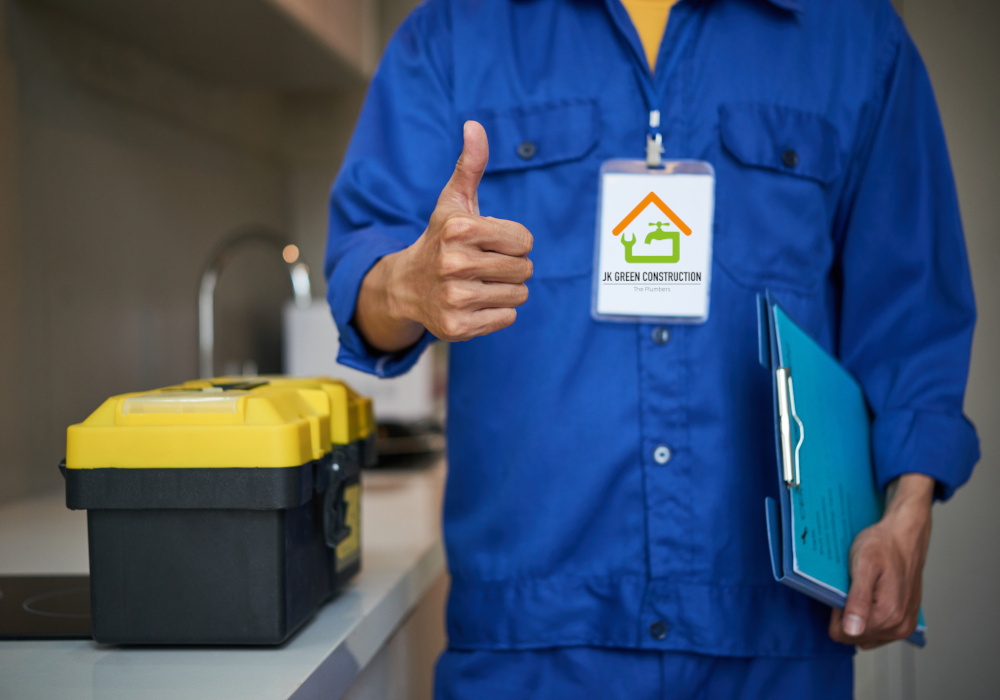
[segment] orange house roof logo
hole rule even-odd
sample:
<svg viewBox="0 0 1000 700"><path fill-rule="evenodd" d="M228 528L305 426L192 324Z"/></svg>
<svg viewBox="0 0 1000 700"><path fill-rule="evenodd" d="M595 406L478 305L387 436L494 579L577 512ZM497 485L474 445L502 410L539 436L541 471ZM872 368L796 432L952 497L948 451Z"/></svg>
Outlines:
<svg viewBox="0 0 1000 700"><path fill-rule="evenodd" d="M625 248L626 263L677 263L680 258L680 239L678 231L663 231L662 226L670 223L658 222L648 224L657 228L645 237L645 243L649 244L652 240L669 240L672 244L672 253L668 255L657 255L637 256L632 254L632 249L636 241L635 234L628 241L623 235L621 240ZM687 236L691 235L692 231L655 193L651 192L613 229L613 235L617 236L628 226L651 204L655 204L677 228Z"/></svg>

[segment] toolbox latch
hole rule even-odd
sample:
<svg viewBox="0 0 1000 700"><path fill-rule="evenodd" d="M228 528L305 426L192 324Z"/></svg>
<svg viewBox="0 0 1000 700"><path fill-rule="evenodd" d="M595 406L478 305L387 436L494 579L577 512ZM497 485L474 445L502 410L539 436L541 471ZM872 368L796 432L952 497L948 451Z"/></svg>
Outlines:
<svg viewBox="0 0 1000 700"><path fill-rule="evenodd" d="M346 485L343 474L343 468L335 458L325 465L329 475L329 485L324 494L323 521L325 540L328 547L335 548L352 534L352 529L347 523L347 511L349 506L344 497L344 493Z"/></svg>

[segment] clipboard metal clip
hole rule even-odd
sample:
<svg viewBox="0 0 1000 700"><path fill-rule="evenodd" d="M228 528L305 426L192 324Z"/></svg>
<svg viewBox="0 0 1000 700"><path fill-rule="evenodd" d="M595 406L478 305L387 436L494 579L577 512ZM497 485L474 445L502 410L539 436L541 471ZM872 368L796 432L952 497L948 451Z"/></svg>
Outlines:
<svg viewBox="0 0 1000 700"><path fill-rule="evenodd" d="M775 370L777 386L782 467L783 478L786 483L797 488L800 484L800 450L804 440L804 425L797 415L795 405L793 384L790 369L786 367L780 367ZM798 425L798 440L793 448L792 419Z"/></svg>

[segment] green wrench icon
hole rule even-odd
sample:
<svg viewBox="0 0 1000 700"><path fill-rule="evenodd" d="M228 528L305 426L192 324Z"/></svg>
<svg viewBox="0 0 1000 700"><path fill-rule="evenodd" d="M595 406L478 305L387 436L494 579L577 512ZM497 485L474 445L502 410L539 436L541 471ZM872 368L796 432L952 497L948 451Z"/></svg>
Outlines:
<svg viewBox="0 0 1000 700"><path fill-rule="evenodd" d="M645 239L645 244L649 244L653 240L668 240L672 242L672 255L636 256L631 253L636 240L633 233L631 240L627 240L623 234L621 241L625 247L625 258L627 263L675 263L679 261L679 231L665 231L661 228L664 222L649 223L650 226L656 226L655 230L650 232Z"/></svg>

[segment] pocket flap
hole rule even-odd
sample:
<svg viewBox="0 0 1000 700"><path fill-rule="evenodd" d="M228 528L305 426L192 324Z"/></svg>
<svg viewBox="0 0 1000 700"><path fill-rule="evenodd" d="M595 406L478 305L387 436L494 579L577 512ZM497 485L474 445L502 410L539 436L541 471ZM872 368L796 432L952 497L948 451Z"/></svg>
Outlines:
<svg viewBox="0 0 1000 700"><path fill-rule="evenodd" d="M595 100L574 100L498 111L483 110L466 113L463 120L472 119L484 125L489 141L490 153L486 173L527 169L583 158L598 143L598 108Z"/></svg>
<svg viewBox="0 0 1000 700"><path fill-rule="evenodd" d="M765 168L791 175L812 179L828 185L841 172L841 158L838 135L834 126L821 115L776 105L745 103L731 103L720 106L720 121L721 139L726 149L744 165Z"/></svg>

